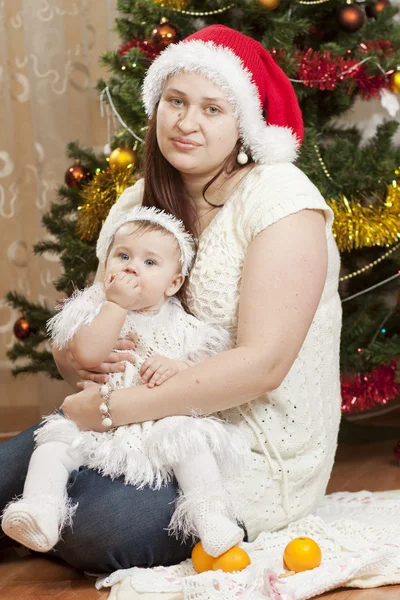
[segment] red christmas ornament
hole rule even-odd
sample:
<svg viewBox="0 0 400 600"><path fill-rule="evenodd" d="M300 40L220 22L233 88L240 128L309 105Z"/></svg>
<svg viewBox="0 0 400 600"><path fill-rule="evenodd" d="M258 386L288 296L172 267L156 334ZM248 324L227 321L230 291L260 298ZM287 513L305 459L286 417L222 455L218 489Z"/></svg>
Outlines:
<svg viewBox="0 0 400 600"><path fill-rule="evenodd" d="M354 32L360 29L363 24L365 19L365 15L362 9L358 6L354 4L348 4L341 7L339 10L337 18L340 26L343 29L350 32Z"/></svg>
<svg viewBox="0 0 400 600"><path fill-rule="evenodd" d="M366 6L366 13L369 18L376 18L381 11L385 8L390 5L390 1L388 0L377 0L374 4L370 4Z"/></svg>
<svg viewBox="0 0 400 600"><path fill-rule="evenodd" d="M400 462L400 440L396 445L394 449L394 452L396 460Z"/></svg>
<svg viewBox="0 0 400 600"><path fill-rule="evenodd" d="M389 365L383 365L378 367L367 373L359 373L350 376L342 375L341 380L342 402L342 413L345 414L364 412L376 407L383 406L400 396L400 385L396 380L396 372L397 364L394 359Z"/></svg>
<svg viewBox="0 0 400 600"><path fill-rule="evenodd" d="M25 317L20 317L15 323L13 329L15 335L18 339L19 340L23 340L27 338L31 333L32 329L28 321Z"/></svg>
<svg viewBox="0 0 400 600"><path fill-rule="evenodd" d="M65 173L65 182L67 186L71 188L74 187L81 188L83 184L87 182L90 179L91 175L90 171L79 163L79 161L75 161L74 165L67 169Z"/></svg>
<svg viewBox="0 0 400 600"><path fill-rule="evenodd" d="M153 60L159 55L160 51L156 49L153 45L148 42L147 40L138 38L133 38L122 45L118 50L118 55L125 56L131 48L138 48L142 54L151 60Z"/></svg>
<svg viewBox="0 0 400 600"><path fill-rule="evenodd" d="M153 30L151 35L151 39L152 43L157 50L161 51L171 44L179 42L180 38L180 33L176 26L171 23L165 17L161 19L160 24L156 26Z"/></svg>

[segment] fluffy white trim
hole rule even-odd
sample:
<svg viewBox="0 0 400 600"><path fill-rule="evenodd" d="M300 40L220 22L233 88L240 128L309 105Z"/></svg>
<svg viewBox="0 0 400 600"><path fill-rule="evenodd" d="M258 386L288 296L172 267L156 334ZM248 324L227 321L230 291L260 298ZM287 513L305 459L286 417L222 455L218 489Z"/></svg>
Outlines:
<svg viewBox="0 0 400 600"><path fill-rule="evenodd" d="M257 88L252 79L252 75L238 56L228 48L216 45L211 41L194 40L168 46L152 64L149 68L143 84L143 99L147 115L151 117L161 96L167 78L182 72L196 72L213 82L224 92L229 102L234 106L243 145L249 150L254 161L258 163L271 164L282 162L293 162L297 155L297 138L290 128L271 125L267 125L263 116Z"/></svg>
<svg viewBox="0 0 400 600"><path fill-rule="evenodd" d="M71 445L79 435L80 431L75 422L58 413L54 413L44 418L42 424L34 433L34 439L37 446L53 441L62 442Z"/></svg>
<svg viewBox="0 0 400 600"><path fill-rule="evenodd" d="M97 256L100 262L104 262L116 231L125 224L132 222L142 221L156 223L171 233L177 240L181 253L180 260L182 267L182 274L187 277L195 254L194 242L192 236L186 232L183 223L178 219L172 215L154 207L141 207L135 207L130 211L122 215L120 219L115 221L112 226L107 230L107 236L100 237L97 246Z"/></svg>
<svg viewBox="0 0 400 600"><path fill-rule="evenodd" d="M104 476L108 476L114 479L120 477L124 477L125 484L134 486L139 489L148 486L154 489L158 489L170 479L169 473L156 473L147 457L139 449L132 447L128 448L126 444L119 444L119 439L113 437L110 432L104 433L86 432L81 433L72 446L73 450L83 455L86 466L97 471Z"/></svg>
<svg viewBox="0 0 400 600"><path fill-rule="evenodd" d="M185 347L185 355L183 359L190 364L194 364L214 355L228 350L232 348L233 344L231 336L227 331L220 326L215 324L205 322L201 322L197 322L188 336L187 344Z"/></svg>
<svg viewBox="0 0 400 600"><path fill-rule="evenodd" d="M168 534L184 541L191 537L194 543L200 536L195 523L197 514L204 502L208 503L212 506L214 511L229 518L233 522L238 522L242 520L241 516L242 512L242 502L239 498L229 495L224 489L216 490L202 487L185 494L179 491L175 502L175 508L168 527Z"/></svg>
<svg viewBox="0 0 400 600"><path fill-rule="evenodd" d="M65 301L60 309L47 323L47 331L50 336L53 343L60 349L66 348L69 342L83 325L89 325L98 314L105 300L104 288L102 283L98 283L82 290L77 290Z"/></svg>
<svg viewBox="0 0 400 600"><path fill-rule="evenodd" d="M155 423L144 442L144 451L153 465L155 472L161 472L165 470L171 471L175 465L183 461L191 454L201 454L205 451L210 452L214 455L223 480L229 480L245 474L249 466L250 454L249 447L238 428L214 417L186 416L175 416L165 418Z"/></svg>

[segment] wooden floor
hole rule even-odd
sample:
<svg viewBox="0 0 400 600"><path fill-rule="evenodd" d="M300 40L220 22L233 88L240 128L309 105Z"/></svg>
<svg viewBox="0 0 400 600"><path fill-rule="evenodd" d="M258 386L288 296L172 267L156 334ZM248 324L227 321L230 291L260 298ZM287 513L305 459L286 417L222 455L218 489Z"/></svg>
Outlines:
<svg viewBox="0 0 400 600"><path fill-rule="evenodd" d="M92 580L86 580L81 573L70 567L39 557L19 557L14 550L0 555L0 600L30 600L48 598L59 600L107 600L108 591L99 592L95 590ZM366 489L377 491L400 488L400 465L393 460L393 440L389 441L355 445L340 445L328 492L332 492L341 490L356 491ZM369 590L354 590L344 589L319 596L320 600L400 600L400 586L390 586L382 588Z"/></svg>

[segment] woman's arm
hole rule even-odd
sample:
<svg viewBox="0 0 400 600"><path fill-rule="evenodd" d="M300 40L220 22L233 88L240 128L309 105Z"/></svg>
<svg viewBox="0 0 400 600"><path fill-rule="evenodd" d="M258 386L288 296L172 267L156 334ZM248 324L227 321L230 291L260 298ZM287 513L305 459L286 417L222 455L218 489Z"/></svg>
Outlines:
<svg viewBox="0 0 400 600"><path fill-rule="evenodd" d="M237 348L207 359L175 376L159 387L152 389L143 386L115 391L112 396L111 407L114 426L157 419L172 415L191 414L192 410L203 413L211 413L240 405L278 387L286 376L299 352L306 336L319 303L324 286L327 270L327 249L325 231L325 220L321 211L303 210L279 221L261 232L249 246L242 274L239 314ZM101 428L98 410L99 399L96 387L81 392L80 400L73 409L74 396L66 399L66 409L72 419L84 422L86 427Z"/></svg>

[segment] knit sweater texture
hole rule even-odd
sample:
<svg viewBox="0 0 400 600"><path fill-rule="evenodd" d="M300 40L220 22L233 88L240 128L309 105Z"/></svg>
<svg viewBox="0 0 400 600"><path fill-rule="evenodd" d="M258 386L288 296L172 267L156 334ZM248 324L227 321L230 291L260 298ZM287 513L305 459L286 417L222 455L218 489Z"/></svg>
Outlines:
<svg viewBox="0 0 400 600"><path fill-rule="evenodd" d="M304 173L291 163L282 163L274 165L258 165L243 179L199 238L198 252L189 278L189 308L197 318L215 323L227 329L236 340L242 269L249 245L259 233L281 219L305 209L315 209L324 211L328 258L327 274L321 298L305 340L290 370L279 387L244 405L219 413L222 418L239 426L248 437L252 450L252 468L238 484L237 492L244 501L244 522L251 542L260 532L280 529L289 523L313 512L324 495L334 461L341 411L339 356L342 311L338 290L340 257L332 231L333 213L317 189ZM140 179L135 185L127 189L112 208L100 235L104 235L111 223L142 200L144 182Z"/></svg>

